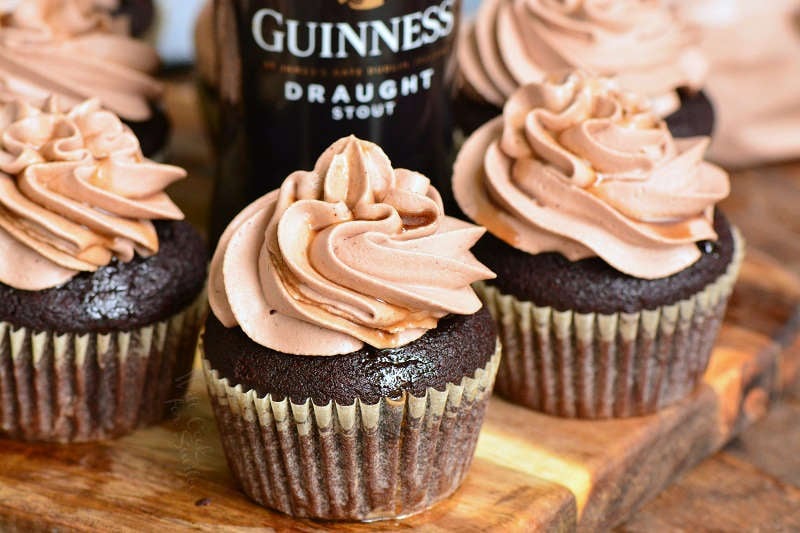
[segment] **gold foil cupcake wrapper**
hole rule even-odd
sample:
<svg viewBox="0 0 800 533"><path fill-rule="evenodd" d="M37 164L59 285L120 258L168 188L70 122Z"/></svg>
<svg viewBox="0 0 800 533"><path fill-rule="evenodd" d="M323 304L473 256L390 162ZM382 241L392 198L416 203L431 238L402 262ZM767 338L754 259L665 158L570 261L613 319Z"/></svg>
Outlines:
<svg viewBox="0 0 800 533"><path fill-rule="evenodd" d="M500 345L487 365L456 384L448 383L443 392L429 387L421 398L405 392L400 398L383 398L373 405L357 399L348 406L332 401L320 407L310 399L296 403L287 398L276 400L270 395L260 398L254 390L245 391L240 384L234 387L204 360L204 370L224 449L234 476L246 494L261 504L293 516L340 520L373 520L405 516L423 511L453 493L461 484L471 463L500 359Z"/></svg>
<svg viewBox="0 0 800 533"><path fill-rule="evenodd" d="M734 255L726 272L695 295L677 303L635 313L598 314L556 310L520 300L484 283L477 284L476 289L496 321L504 353L495 389L499 395L515 403L552 415L564 417L593 419L637 416L650 414L681 400L691 393L702 380L744 257L744 241L734 227Z"/></svg>
<svg viewBox="0 0 800 533"><path fill-rule="evenodd" d="M86 442L119 437L141 427L156 423L167 417L188 386L199 331L205 319L207 305L204 291L190 306L169 318L136 330L107 333L65 334L19 328L8 322L0 322L0 435L19 440L60 442Z"/></svg>

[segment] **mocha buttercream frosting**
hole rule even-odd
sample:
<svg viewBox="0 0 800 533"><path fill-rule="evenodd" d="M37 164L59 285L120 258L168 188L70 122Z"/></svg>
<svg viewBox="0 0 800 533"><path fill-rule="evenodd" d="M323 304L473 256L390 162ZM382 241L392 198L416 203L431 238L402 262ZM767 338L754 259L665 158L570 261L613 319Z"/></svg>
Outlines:
<svg viewBox="0 0 800 533"><path fill-rule="evenodd" d="M461 76L467 92L499 107L519 87L527 83L541 81L550 72L579 69L598 75L616 77L622 86L651 98L655 111L665 117L679 108L680 102L676 90L682 86L697 90L701 87L707 68L705 61L695 44L696 36L662 0L485 0L473 23L467 27L462 35L458 54Z"/></svg>
<svg viewBox="0 0 800 533"><path fill-rule="evenodd" d="M647 99L620 89L614 81L573 72L561 80L529 84L514 93L504 108L504 115L484 125L467 140L456 162L453 184L456 201L466 214L508 244L527 253L558 252L573 261L597 255L619 271L645 280L670 276L692 265L701 257L697 242L717 239L712 223L714 205L730 193L727 173L702 159L710 139L706 138L674 139L663 121L654 114Z"/></svg>
<svg viewBox="0 0 800 533"><path fill-rule="evenodd" d="M377 348L396 348L417 339L448 314L473 314L482 307L470 284L495 276L468 251L483 234L484 229L444 215L440 196L425 176L408 170L393 169L387 156L377 145L351 137L337 141L321 155L313 171L292 173L279 189L257 200L236 217L222 236L211 264L209 296L214 315L227 327L239 326L256 343L282 352L299 355L336 355L357 351L366 343Z"/></svg>
<svg viewBox="0 0 800 533"><path fill-rule="evenodd" d="M92 272L116 259L129 262L136 252L145 257L157 253L160 243L151 219L182 219L183 215L163 191L169 184L187 175L182 168L150 162L142 155L137 138L115 114L102 108L97 100L89 100L64 113L53 99L42 109L20 102L8 104L0 114L0 257L0 282L21 290L41 290L61 285L80 272Z"/></svg>
<svg viewBox="0 0 800 533"><path fill-rule="evenodd" d="M104 106L126 120L139 122L148 120L151 115L150 102L160 97L163 87L150 75L158 69L159 61L156 51L149 45L128 36L113 19L108 10L95 0L21 0L12 10L0 15L0 101L6 102L21 98L39 107L51 95L57 95L64 106L72 107L89 98L98 98Z"/></svg>

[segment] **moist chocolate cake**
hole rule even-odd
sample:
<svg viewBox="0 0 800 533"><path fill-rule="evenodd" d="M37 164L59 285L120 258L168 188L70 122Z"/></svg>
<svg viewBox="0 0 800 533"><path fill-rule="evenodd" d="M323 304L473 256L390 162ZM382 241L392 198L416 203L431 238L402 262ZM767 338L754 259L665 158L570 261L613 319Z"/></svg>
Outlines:
<svg viewBox="0 0 800 533"><path fill-rule="evenodd" d="M690 297L724 274L731 263L734 252L734 240L730 224L720 210L716 210L714 226L719 238L717 242L704 241L698 244L703 254L694 265L671 276L652 280L636 278L617 271L599 257L594 257L572 262L559 253L553 252L532 255L517 249L488 233L479 241L474 250L477 257L497 274L496 279L485 282L504 293L540 306L552 307L560 311L571 310L582 313L596 312L606 314L621 312L633 313L645 309L655 309Z"/></svg>
<svg viewBox="0 0 800 533"><path fill-rule="evenodd" d="M62 286L40 291L22 291L0 283L0 321L37 331L51 331L61 333L104 333L116 330L129 331L168 318L191 304L202 291L206 278L207 250L202 238L187 222L155 221L160 244L159 253L147 258L138 256L126 263L115 259L108 265L100 268L95 272L78 274Z"/></svg>
<svg viewBox="0 0 800 533"><path fill-rule="evenodd" d="M371 404L384 397L395 398L406 392L422 397L429 386L443 392L447 383L460 383L465 376L472 376L477 369L485 367L495 353L497 336L494 322L486 309L482 308L478 313L466 316L452 315L441 320L437 328L429 331L420 339L400 348L380 350L367 345L359 351L340 356L318 357L285 354L260 345L249 339L239 327L225 328L212 313L207 320L203 339L206 357L214 369L232 385L255 390L260 398L270 394L276 401L288 397L298 403L310 398L319 406L332 401L349 406L356 398Z"/></svg>

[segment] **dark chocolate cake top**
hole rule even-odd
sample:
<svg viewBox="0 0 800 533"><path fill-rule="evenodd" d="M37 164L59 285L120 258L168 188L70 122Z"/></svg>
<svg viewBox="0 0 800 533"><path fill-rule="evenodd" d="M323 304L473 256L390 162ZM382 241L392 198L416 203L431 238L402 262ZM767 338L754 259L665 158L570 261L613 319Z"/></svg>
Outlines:
<svg viewBox="0 0 800 533"><path fill-rule="evenodd" d="M742 246L734 240L731 226L723 214L717 209L714 226L719 238L715 243L707 241L697 244L702 257L690 267L671 276L654 280L644 280L621 273L597 257L589 258L573 262L554 252L531 255L511 246L490 234L485 235L475 248L476 256L496 272L498 277L487 282L501 291L524 301L530 301L539 306L549 306L561 311L571 310L582 313L597 313L638 312L644 309L654 309L681 301L697 293L725 273L732 261L736 246Z"/></svg>
<svg viewBox="0 0 800 533"><path fill-rule="evenodd" d="M206 280L207 248L201 236L186 222L155 222L160 244L159 253L148 257L137 256L127 263L115 259L95 272L80 273L61 286L43 291L21 291L0 283L0 321L7 322L14 326L61 333L102 333L137 329L168 318L182 310L201 294Z"/></svg>
<svg viewBox="0 0 800 533"><path fill-rule="evenodd" d="M227 378L231 386L242 385L245 390L255 390L260 398L272 393L272 399L281 400L287 396L297 403L310 398L318 405L325 405L332 400L343 405L350 405L356 397L372 405L382 398L398 398L404 391L421 397L428 387L443 391L448 383L460 384L464 377L473 376L477 369L485 367L495 352L497 335L494 323L486 308L473 315L452 315L440 320L437 328L429 331L419 339L399 348L378 349L367 346L349 354L320 357L297 356L272 350L255 343L239 327L225 328L213 314L208 318L203 339L206 358L222 378Z"/></svg>

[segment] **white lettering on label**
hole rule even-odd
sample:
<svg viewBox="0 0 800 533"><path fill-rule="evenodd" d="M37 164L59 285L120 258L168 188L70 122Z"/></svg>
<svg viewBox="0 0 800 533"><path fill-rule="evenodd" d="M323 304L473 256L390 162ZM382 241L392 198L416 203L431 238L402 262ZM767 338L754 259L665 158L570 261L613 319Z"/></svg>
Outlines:
<svg viewBox="0 0 800 533"><path fill-rule="evenodd" d="M331 115L334 120L363 120L393 115L397 105L396 97L414 95L432 88L435 69L429 68L418 73L405 76L399 79L388 79L378 83L370 82L360 83L351 89L342 84L337 85L328 96L325 85L311 83L305 86L295 81L286 81L284 88L284 94L287 101L297 102L305 99L309 104L325 104L329 103L333 105Z"/></svg>
<svg viewBox="0 0 800 533"><path fill-rule="evenodd" d="M303 87L299 83L292 81L287 81L285 85L284 96L287 101L298 101L302 99L303 95Z"/></svg>
<svg viewBox="0 0 800 533"><path fill-rule="evenodd" d="M257 45L265 51L273 53L287 53L302 58L316 56L323 59L345 59L354 55L362 57L379 57L385 52L397 53L414 50L434 43L451 35L455 26L454 0L444 0L440 3L432 5L420 12L414 12L391 18L388 22L381 20L360 21L355 25L345 22L332 22L303 21L285 18L283 14L272 9L262 8L254 14L252 22L252 35Z"/></svg>

